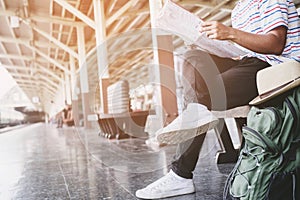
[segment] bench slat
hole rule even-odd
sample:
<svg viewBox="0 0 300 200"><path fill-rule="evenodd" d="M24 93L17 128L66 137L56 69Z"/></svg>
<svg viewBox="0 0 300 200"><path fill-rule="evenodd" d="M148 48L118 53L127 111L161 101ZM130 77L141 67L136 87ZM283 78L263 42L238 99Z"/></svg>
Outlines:
<svg viewBox="0 0 300 200"><path fill-rule="evenodd" d="M244 106L236 107L228 110L222 111L212 111L213 114L218 118L246 118L250 110L250 106L246 105Z"/></svg>

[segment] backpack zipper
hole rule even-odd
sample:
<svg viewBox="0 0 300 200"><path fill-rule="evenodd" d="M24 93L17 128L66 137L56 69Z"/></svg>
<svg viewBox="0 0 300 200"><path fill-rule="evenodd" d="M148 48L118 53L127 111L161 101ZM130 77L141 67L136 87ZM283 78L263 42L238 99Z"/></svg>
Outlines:
<svg viewBox="0 0 300 200"><path fill-rule="evenodd" d="M282 119L278 111L275 107L268 107L264 108L274 113L275 118L275 122L278 123L275 125L282 124ZM279 127L276 129L280 129L280 127Z"/></svg>
<svg viewBox="0 0 300 200"><path fill-rule="evenodd" d="M269 110L273 112L275 116L275 121L278 122L280 121L281 124L281 117L279 115L278 110L277 112L276 108L272 107L266 107L265 109Z"/></svg>
<svg viewBox="0 0 300 200"><path fill-rule="evenodd" d="M297 120L297 117L296 110L292 104L292 103L289 98L286 98L285 101L287 104L287 105L293 116L294 120Z"/></svg>
<svg viewBox="0 0 300 200"><path fill-rule="evenodd" d="M270 139L263 136L258 132L255 130L247 126L244 126L243 129L251 133L262 141L267 147L267 148L271 150L271 152L275 154L276 155L278 154L279 150L273 143Z"/></svg>

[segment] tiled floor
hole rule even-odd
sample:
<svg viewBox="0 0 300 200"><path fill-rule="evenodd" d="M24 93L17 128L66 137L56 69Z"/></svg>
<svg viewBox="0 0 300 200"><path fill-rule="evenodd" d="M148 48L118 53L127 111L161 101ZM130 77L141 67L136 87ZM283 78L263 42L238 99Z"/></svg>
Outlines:
<svg viewBox="0 0 300 200"><path fill-rule="evenodd" d="M100 199L125 200L136 199L134 194L136 190L145 186L167 173L169 164L172 160L176 147L168 146L158 149L147 147L143 139L106 140L97 134L97 129L88 130L69 128L57 129L55 125L35 124L0 134L0 199L26 199L30 200L45 199ZM223 187L227 176L234 164L215 165L214 156L219 147L213 133L209 133L200 154L200 159L196 168L194 180L196 188L196 193L167 199L182 200L215 200L222 199Z"/></svg>

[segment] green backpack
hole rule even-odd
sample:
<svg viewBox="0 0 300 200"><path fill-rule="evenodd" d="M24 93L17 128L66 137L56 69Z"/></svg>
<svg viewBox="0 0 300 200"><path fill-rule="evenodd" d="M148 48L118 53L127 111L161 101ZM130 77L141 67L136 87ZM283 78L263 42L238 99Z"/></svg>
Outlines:
<svg viewBox="0 0 300 200"><path fill-rule="evenodd" d="M300 107L300 87L289 92L284 100L281 100L271 107L266 107L261 109L257 107L252 107L247 117L247 126L244 126L242 132L244 140L242 148L237 162L228 177L225 186L223 199L256 200L300 200Z"/></svg>

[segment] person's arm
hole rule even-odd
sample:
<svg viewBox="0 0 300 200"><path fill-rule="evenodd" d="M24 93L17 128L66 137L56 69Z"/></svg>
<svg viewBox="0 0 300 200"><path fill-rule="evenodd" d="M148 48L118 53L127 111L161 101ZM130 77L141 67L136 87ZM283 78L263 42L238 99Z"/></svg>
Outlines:
<svg viewBox="0 0 300 200"><path fill-rule="evenodd" d="M286 41L286 37L287 31L286 27L280 26L270 31L266 34L254 34L246 32L230 27L226 26L220 22L214 21L203 22L201 32L205 32L208 38L222 40L230 40L252 51L263 54L271 54L280 55L284 49Z"/></svg>
<svg viewBox="0 0 300 200"><path fill-rule="evenodd" d="M64 111L63 109L61 112L61 117L63 121L65 120L65 116Z"/></svg>
<svg viewBox="0 0 300 200"><path fill-rule="evenodd" d="M64 124L67 120L66 112L67 112L64 108L62 112L62 115Z"/></svg>
<svg viewBox="0 0 300 200"><path fill-rule="evenodd" d="M73 116L72 109L71 109L69 110L68 111L68 121L72 121L73 120Z"/></svg>

